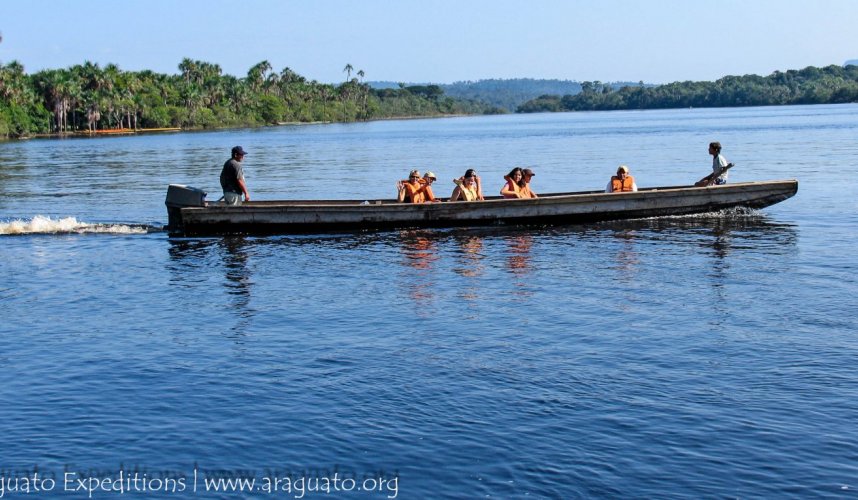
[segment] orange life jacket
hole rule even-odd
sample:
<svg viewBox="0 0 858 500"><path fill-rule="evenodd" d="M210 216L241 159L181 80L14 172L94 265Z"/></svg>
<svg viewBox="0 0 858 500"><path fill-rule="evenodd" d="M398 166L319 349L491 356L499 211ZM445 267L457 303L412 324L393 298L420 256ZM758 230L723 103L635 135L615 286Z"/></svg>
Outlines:
<svg viewBox="0 0 858 500"><path fill-rule="evenodd" d="M533 198L537 198L536 194L530 189L529 184L524 185L526 186L520 187L520 197L529 199Z"/></svg>
<svg viewBox="0 0 858 500"><path fill-rule="evenodd" d="M633 176L627 175L624 180L620 180L618 176L612 176L611 179L612 192L630 192L633 190L634 180Z"/></svg>
<svg viewBox="0 0 858 500"><path fill-rule="evenodd" d="M521 189L519 185L507 176L504 177L507 179L507 185L505 186L508 190L512 190L514 194L503 194L503 188L500 193L506 198L521 198Z"/></svg>
<svg viewBox="0 0 858 500"><path fill-rule="evenodd" d="M408 203L423 203L425 200L424 187L425 189L426 185L418 182L416 185L410 182L404 183L405 195L403 202Z"/></svg>

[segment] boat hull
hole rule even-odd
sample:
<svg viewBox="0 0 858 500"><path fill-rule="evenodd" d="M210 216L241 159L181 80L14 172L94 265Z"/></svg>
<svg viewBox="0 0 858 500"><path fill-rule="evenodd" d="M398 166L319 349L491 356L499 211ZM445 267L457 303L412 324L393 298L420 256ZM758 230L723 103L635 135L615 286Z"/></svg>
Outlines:
<svg viewBox="0 0 858 500"><path fill-rule="evenodd" d="M763 208L792 197L797 191L797 180L784 180L730 184L706 187L687 186L651 188L629 193L584 192L552 194L529 200L494 198L477 202L403 204L390 200L365 201L349 200L249 202L239 206L210 203L196 207L176 207L171 214L170 234L188 236L230 234L277 234L433 227L481 226L503 224L530 225L575 224L599 221L670 216L712 212L735 207Z"/></svg>

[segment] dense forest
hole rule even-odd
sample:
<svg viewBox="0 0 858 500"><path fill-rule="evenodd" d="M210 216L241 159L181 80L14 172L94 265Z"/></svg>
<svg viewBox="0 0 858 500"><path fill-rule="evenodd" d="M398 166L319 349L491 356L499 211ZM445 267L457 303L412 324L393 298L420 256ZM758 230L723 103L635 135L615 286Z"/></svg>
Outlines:
<svg viewBox="0 0 858 500"><path fill-rule="evenodd" d="M441 86L447 95L457 98L482 102L512 112L526 102L542 95L573 95L581 92L583 83L576 81L549 79L535 79L523 78L521 79L491 79L475 81L465 81ZM613 82L606 84L615 90L634 84L631 82Z"/></svg>
<svg viewBox="0 0 858 500"><path fill-rule="evenodd" d="M403 86L393 89L373 89L362 81L365 73L349 64L344 67L345 81L338 85L309 81L289 68L276 72L266 60L250 68L243 79L223 74L219 65L185 58L178 66L180 73L175 75L160 74L150 71L124 71L112 63L102 67L89 61L66 69L46 70L29 75L21 64L14 61L0 66L0 137L19 137L37 134L60 134L112 129L179 128L183 129L265 125L286 122L339 122L409 116L432 116L497 112L490 105L449 98L438 85Z"/></svg>
<svg viewBox="0 0 858 500"><path fill-rule="evenodd" d="M462 81L449 84L437 84L450 97L471 101L477 101L507 112L515 111L519 106L528 101L543 95L572 95L580 92L582 84L576 81L551 79L516 78L518 79L488 79L473 81ZM397 84L393 82L368 82L374 88L396 88ZM609 84L614 90L634 84L633 82L613 82Z"/></svg>
<svg viewBox="0 0 858 500"><path fill-rule="evenodd" d="M617 90L612 85L598 82L582 82L581 93L562 95L544 95L523 104L516 109L520 112L680 108L685 107L727 107L802 104L816 104L858 102L858 65L841 66L831 65L823 68L809 67L801 70L777 71L766 77L755 75L727 76L714 82L678 82L654 86L625 86Z"/></svg>
<svg viewBox="0 0 858 500"><path fill-rule="evenodd" d="M45 134L83 133L109 129L208 128L267 125L288 122L344 122L395 117L501 113L509 109L524 112L715 107L858 102L858 65L777 71L768 76L727 76L714 82L677 82L661 85L520 79L462 82L446 85L369 84L363 81L364 72L346 64L344 82L336 85L310 81L287 67L276 73L266 60L254 65L243 78L223 74L219 65L184 58L178 66L180 74L168 75L145 71L124 71L111 63L103 67L89 62L65 69L45 70L29 75L18 61L0 65L0 137L18 137Z"/></svg>

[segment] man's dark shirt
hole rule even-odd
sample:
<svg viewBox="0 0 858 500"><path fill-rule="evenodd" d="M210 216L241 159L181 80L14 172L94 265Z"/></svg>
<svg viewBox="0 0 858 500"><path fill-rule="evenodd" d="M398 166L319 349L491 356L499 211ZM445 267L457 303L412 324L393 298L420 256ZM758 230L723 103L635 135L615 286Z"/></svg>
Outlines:
<svg viewBox="0 0 858 500"><path fill-rule="evenodd" d="M220 181L223 191L228 191L241 194L243 191L238 182L239 179L244 180L243 172L241 163L236 160L231 158L225 162L220 177Z"/></svg>

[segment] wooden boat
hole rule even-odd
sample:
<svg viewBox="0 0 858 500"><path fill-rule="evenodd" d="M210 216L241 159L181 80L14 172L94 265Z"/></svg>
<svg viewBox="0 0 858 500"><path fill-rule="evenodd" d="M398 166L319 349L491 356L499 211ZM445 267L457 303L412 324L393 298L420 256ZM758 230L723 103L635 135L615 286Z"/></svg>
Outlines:
<svg viewBox="0 0 858 500"><path fill-rule="evenodd" d="M171 235L188 236L230 234L275 234L428 227L481 226L503 224L572 224L598 221L682 215L711 212L737 207L759 209L778 203L795 195L798 188L797 179L726 184L706 187L682 186L648 188L626 193L606 193L597 191L545 194L536 199L508 199L492 197L482 201L403 204L391 199L377 200L328 200L250 201L238 206L228 206L220 202L206 202L204 191L180 185L169 185L166 203L169 217L168 231Z"/></svg>

